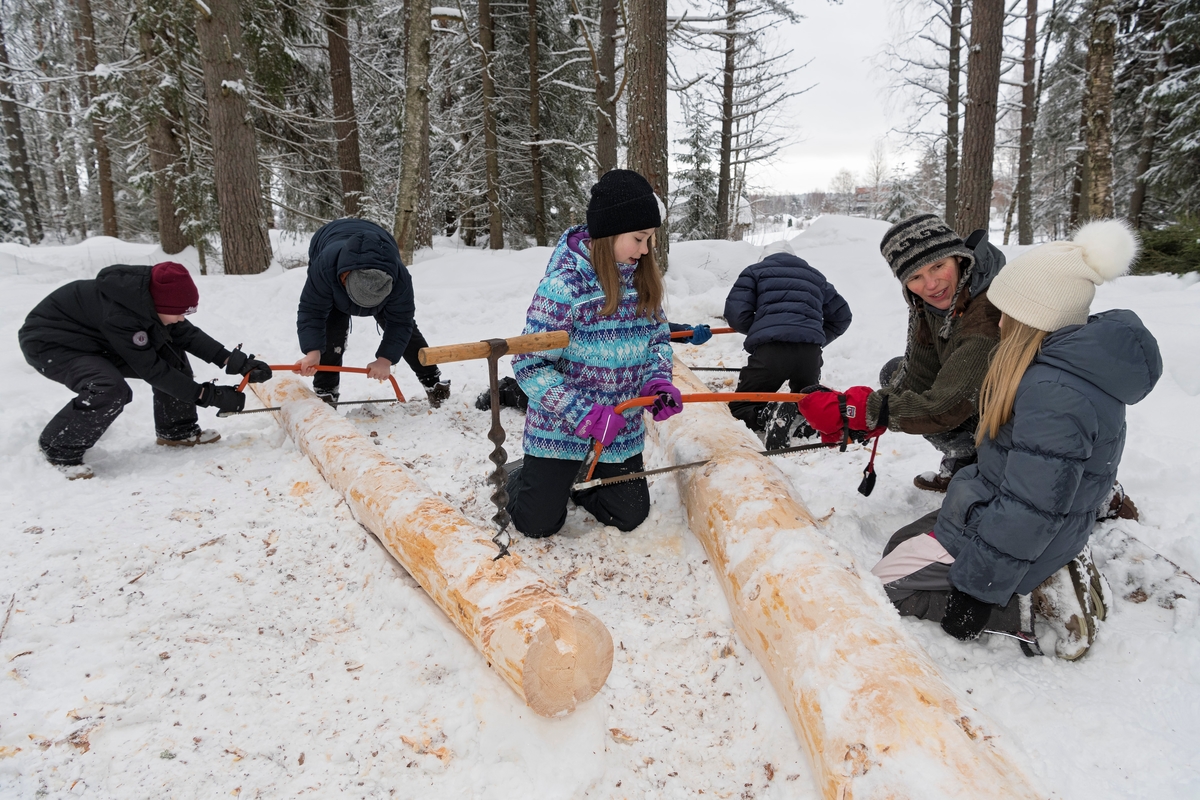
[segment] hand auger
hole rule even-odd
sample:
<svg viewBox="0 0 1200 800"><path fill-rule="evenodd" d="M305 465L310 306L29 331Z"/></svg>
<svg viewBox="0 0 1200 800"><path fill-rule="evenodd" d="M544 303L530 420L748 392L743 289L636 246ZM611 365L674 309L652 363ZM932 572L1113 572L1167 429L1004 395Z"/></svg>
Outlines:
<svg viewBox="0 0 1200 800"><path fill-rule="evenodd" d="M388 375L396 396L394 400L390 399L351 401L340 401L335 405L344 405L378 403L385 402L406 402L394 375ZM368 368L319 365L314 368L319 371L367 374ZM218 412L217 416L221 417L251 413L258 413L279 410L279 407L268 407L256 409L245 410L238 412ZM272 372L299 372L300 367L296 364L289 364L285 365L268 365ZM238 386L238 391L244 392L249 382L249 375L245 375Z"/></svg>
<svg viewBox="0 0 1200 800"><path fill-rule="evenodd" d="M569 343L569 334L565 331L553 331L501 339L490 339L477 342L422 348L418 355L420 363L426 366L450 362L477 359L488 359L491 408L491 428L487 437L495 446L489 458L496 466L488 480L495 487L491 497L498 511L491 519L499 528L492 541L498 546L499 552L494 560L509 555L510 535L506 532L511 520L508 511L507 477L503 468L507 461L507 453L502 446L507 436L500 420L500 406L498 376L498 360L501 356L565 348Z"/></svg>

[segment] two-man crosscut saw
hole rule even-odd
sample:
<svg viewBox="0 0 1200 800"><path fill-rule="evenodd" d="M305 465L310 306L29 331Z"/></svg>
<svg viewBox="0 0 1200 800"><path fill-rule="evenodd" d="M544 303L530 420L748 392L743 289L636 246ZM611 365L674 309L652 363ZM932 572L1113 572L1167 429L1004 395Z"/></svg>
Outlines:
<svg viewBox="0 0 1200 800"><path fill-rule="evenodd" d="M712 462L712 458L666 467L631 473L600 479L594 479L573 485L572 489L576 491L644 478L649 476L667 473L702 466ZM756 455L769 456L777 456L800 452L840 447L840 442L827 443L821 442L770 450L756 451Z"/></svg>

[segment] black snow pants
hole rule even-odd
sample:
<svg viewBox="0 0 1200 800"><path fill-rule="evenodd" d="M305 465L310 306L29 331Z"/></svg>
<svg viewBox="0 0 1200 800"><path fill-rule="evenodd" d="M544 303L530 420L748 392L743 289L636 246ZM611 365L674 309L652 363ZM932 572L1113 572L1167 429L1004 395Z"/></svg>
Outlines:
<svg viewBox="0 0 1200 800"><path fill-rule="evenodd" d="M125 363L101 355L81 354L73 358L57 355L50 360L26 355L26 360L42 374L79 394L51 419L39 437L39 445L49 461L59 465L81 464L84 453L94 445L134 396L125 378L139 378ZM156 432L160 438L181 439L200 433L195 400L180 400L156 388L153 392L153 407ZM173 367L191 377L192 371L186 355L166 345L157 354Z"/></svg>
<svg viewBox="0 0 1200 800"><path fill-rule="evenodd" d="M342 366L344 353L348 340L351 323L351 316L335 308L331 311L326 323L326 346L319 363L325 366ZM419 350L429 345L414 321L412 333L403 355L404 360L414 372L422 385L427 388L434 386L440 379L440 370L436 365L428 366L421 365L418 358ZM315 391L327 393L336 390L340 383L340 372L317 372L312 383ZM377 320L379 325L386 327L384 320Z"/></svg>
<svg viewBox="0 0 1200 800"><path fill-rule="evenodd" d="M936 510L895 532L885 547L882 559L871 571L884 582L885 591L902 616L910 616L940 622L945 616L947 598L952 587L948 577L954 558L931 536L939 514ZM1014 593L1006 606L993 606L987 625L988 630L1016 632L1022 630L1019 598Z"/></svg>
<svg viewBox="0 0 1200 800"><path fill-rule="evenodd" d="M508 511L517 530L528 537L541 538L556 534L566 522L568 499L584 508L601 522L627 532L641 524L649 514L650 502L647 481L643 478L575 492L571 488L577 479L584 480L579 474L583 462L526 455L521 466L510 472L507 487L509 495ZM640 453L620 463L598 463L592 478L603 478L643 471L643 457Z"/></svg>
<svg viewBox="0 0 1200 800"><path fill-rule="evenodd" d="M737 392L777 392L786 381L791 392L795 393L819 383L823 361L821 345L808 343L766 342L757 346L740 372ZM731 402L729 406L731 414L753 430L762 430L764 422L760 418L764 403L742 402Z"/></svg>

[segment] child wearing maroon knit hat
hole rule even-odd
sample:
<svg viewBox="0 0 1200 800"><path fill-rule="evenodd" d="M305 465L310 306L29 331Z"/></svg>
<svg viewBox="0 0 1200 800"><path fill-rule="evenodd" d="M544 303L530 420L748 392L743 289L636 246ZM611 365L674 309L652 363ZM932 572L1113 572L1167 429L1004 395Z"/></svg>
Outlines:
<svg viewBox="0 0 1200 800"><path fill-rule="evenodd" d="M167 446L190 446L215 442L221 435L199 427L196 406L215 407L222 411L241 411L246 396L232 387L195 383L186 352L226 369L229 375L247 375L252 383L271 378L269 366L236 348L231 352L184 318L198 309L199 293L186 267L172 261L153 265L114 265L101 270L95 279L70 282L51 293L29 313L18 335L24 359L40 373L76 392L78 396L61 409L40 434L39 446L46 459L72 480L93 477L93 470L82 462L85 451L91 448L134 396L126 378L139 378L152 385L157 444Z"/></svg>

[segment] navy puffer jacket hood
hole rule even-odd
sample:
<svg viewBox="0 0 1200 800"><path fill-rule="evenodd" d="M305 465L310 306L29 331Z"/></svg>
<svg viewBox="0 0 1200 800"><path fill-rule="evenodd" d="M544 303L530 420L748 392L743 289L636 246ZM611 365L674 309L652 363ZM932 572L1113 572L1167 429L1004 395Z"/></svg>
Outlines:
<svg viewBox="0 0 1200 800"><path fill-rule="evenodd" d="M1085 325L1065 327L1047 336L1041 349L1019 383L1012 416L993 439L985 439L978 451L978 463L960 471L951 482L934 531L937 539L955 559L949 575L951 583L961 591L987 602L1005 604L1014 592L1025 595L1084 549L1101 505L1107 498L1117 474L1126 437L1125 406L1145 399L1163 373L1158 344L1133 311L1115 310L1092 316Z"/></svg>
<svg viewBox="0 0 1200 800"><path fill-rule="evenodd" d="M808 343L826 346L846 331L852 319L850 308L845 300L819 271L797 256L784 252L769 255L743 270L727 297L724 314L731 327L747 336L743 347L751 354L758 345L768 342Z"/></svg>
<svg viewBox="0 0 1200 800"><path fill-rule="evenodd" d="M415 306L411 277L401 260L399 249L390 233L377 224L362 219L346 218L327 223L315 233L310 241L307 280L301 294L297 318L298 337L301 351L324 350L326 322L333 308L352 316L373 316L385 331L375 356L386 358L394 364L399 362L411 336ZM352 301L341 281L341 275L356 269L374 269L383 271L393 278L392 291L380 305L369 308L359 306Z"/></svg>

